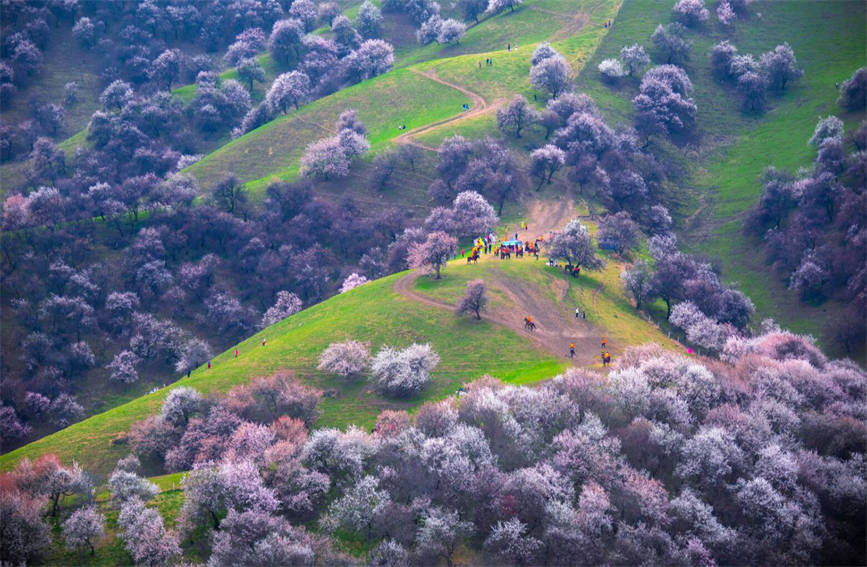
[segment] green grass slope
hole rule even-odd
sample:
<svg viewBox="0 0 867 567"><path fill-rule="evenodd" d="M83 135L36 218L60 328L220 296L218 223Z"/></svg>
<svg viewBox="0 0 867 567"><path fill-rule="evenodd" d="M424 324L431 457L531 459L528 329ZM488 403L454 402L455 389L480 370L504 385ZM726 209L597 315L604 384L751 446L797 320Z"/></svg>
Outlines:
<svg viewBox="0 0 867 567"><path fill-rule="evenodd" d="M461 43L455 46L431 46L408 48L398 53L398 65L414 60L427 60L436 55L441 58L408 67L398 68L386 74L353 86L307 105L227 144L186 169L206 187L228 172L232 172L254 192L263 188L274 178L290 179L297 176L301 157L308 144L328 134L334 119L346 108L355 108L369 129L373 154L386 147L401 133L396 126L404 124L411 129L461 114L461 104L470 102L465 95L454 89L417 74L414 70L433 71L442 79L481 95L489 103L508 98L517 93L532 97L528 76L532 51L540 40L553 39L577 69L589 58L604 32L602 22L615 14L619 5L616 0L537 0L512 13L504 13L488 19L471 28ZM479 62L490 56L494 56L495 66L478 68ZM508 42L520 44L518 50L507 52L504 48ZM471 54L441 57L472 50Z"/></svg>
<svg viewBox="0 0 867 567"><path fill-rule="evenodd" d="M810 165L816 153L805 144L820 117L840 113L834 83L845 79L865 61L865 4L856 1L814 2L796 0L785 2L756 1L750 5L750 19L737 21L735 32L726 37L713 16L705 29L689 34L695 45L686 69L695 86L699 139L673 156L686 173L680 182L682 205L680 213L687 218L680 242L690 251L709 255L721 263L724 277L748 294L757 306L757 318L772 317L791 329L821 337L822 328L843 307L833 300L819 306L803 305L766 266L760 243L742 234L744 216L761 195L760 174L769 165L790 170ZM789 42L805 72L802 79L792 84L783 96L769 95L769 112L761 116L747 116L739 111L739 97L731 86L716 82L710 74L708 52L712 45L728 37L742 53L760 54L783 42ZM622 46L640 42L652 51L650 37L657 24L669 22L671 3L652 0L626 0L613 27L578 80L579 89L593 97L612 121L630 122L632 113L631 99L637 92L637 79L614 88L601 84L596 66L603 59L617 57ZM841 115L850 127L863 119L863 115Z"/></svg>
<svg viewBox="0 0 867 567"><path fill-rule="evenodd" d="M471 102L461 92L406 69L400 69L363 82L316 101L265 125L231 142L184 170L198 179L206 188L228 172L234 173L243 182L263 180L250 185L251 190L264 185L274 176L286 178L296 175L306 146L313 141L334 134L333 125L341 112L350 108L356 109L369 131L368 138L374 150L399 134L398 125L405 124L409 129L442 119L460 111L462 104Z"/></svg>
<svg viewBox="0 0 867 567"><path fill-rule="evenodd" d="M528 382L551 377L563 369L563 362L527 344L520 335L485 322L475 322L439 308L428 307L397 294L391 287L404 274L397 274L337 296L301 312L253 336L238 345L240 356L235 360L232 348L213 359L213 369L202 367L173 385L97 415L0 457L0 469L7 470L22 458L54 452L66 462L75 459L89 470L101 473L110 471L117 459L128 453L129 447L112 442L135 422L157 412L162 401L173 386L186 385L207 393L222 393L257 376L264 376L281 369L291 370L304 382L323 389L334 388L340 392L336 398L324 398L320 404L322 412L316 427L357 425L370 428L380 410L391 408L410 408L428 400L442 398L454 392L459 385L487 373L506 381ZM420 397L407 401L385 399L370 391L366 383L349 383L316 370L318 355L329 343L350 338L369 342L373 351L385 344L405 346L413 342L430 342L443 359L433 374L433 382ZM261 347L261 337L267 337L267 347Z"/></svg>

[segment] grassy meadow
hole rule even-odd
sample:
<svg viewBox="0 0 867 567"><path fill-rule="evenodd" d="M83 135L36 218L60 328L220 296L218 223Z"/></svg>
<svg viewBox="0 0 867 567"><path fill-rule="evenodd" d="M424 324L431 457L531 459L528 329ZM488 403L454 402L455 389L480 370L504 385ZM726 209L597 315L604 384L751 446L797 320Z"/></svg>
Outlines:
<svg viewBox="0 0 867 567"><path fill-rule="evenodd" d="M315 427L344 427L350 424L371 428L379 411L390 408L410 409L426 401L442 398L454 392L460 384L488 374L509 382L530 382L554 376L564 368L563 363L529 344L516 333L485 322L475 322L442 309L425 306L402 296L391 289L394 282L405 274L395 274L322 302L256 334L238 345L240 356L236 359L231 348L213 359L211 371L204 366L172 385L92 417L0 457L0 468L7 470L22 458L54 452L66 462L75 459L90 471L104 474L112 469L117 459L130 452L120 439L133 423L157 412L169 390L176 385L190 386L207 394L219 394L258 376L265 376L279 370L292 371L303 382L322 389L336 388L340 391L336 398L323 398L320 403L321 415ZM368 342L374 352L384 344L403 347L415 342L430 342L443 359L433 374L434 380L420 397L407 401L383 398L372 392L366 382L347 382L316 370L319 354L329 343L350 338ZM267 339L267 346L260 345L263 337Z"/></svg>
<svg viewBox="0 0 867 567"><path fill-rule="evenodd" d="M784 2L757 1L750 5L750 18L738 20L733 33L725 34L713 16L703 29L688 33L695 46L685 67L695 87L694 97L698 106L697 137L684 147L664 149L680 168L677 191L682 222L680 243L690 252L707 255L722 267L724 279L735 284L757 304L756 322L767 316L798 332L812 333L825 349L834 346L821 339L823 328L845 305L832 300L820 305L804 305L766 265L760 241L743 235L744 216L761 195L760 175L770 164L790 171L810 165L816 154L806 143L820 117L838 113L852 129L864 116L844 114L835 102L838 94L834 84L848 78L854 70L865 63L865 9L863 3L846 1L816 2L797 0ZM708 55L711 46L728 37L741 53L758 55L785 41L791 45L805 76L791 84L782 95L768 94L768 112L760 116L745 115L739 108L740 100L732 85L721 84L711 76ZM651 0L626 1L612 28L577 81L578 89L592 96L612 122L631 122L631 98L637 93L638 79L628 79L614 88L601 83L596 67L601 60L618 56L621 47L640 42L654 55L650 37L657 24L670 21L670 4Z"/></svg>

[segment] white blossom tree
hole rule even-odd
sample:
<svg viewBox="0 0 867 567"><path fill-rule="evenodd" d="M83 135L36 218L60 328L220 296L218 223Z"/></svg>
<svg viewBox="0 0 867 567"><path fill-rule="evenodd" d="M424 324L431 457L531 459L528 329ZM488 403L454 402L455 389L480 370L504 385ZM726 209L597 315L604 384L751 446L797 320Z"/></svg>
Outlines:
<svg viewBox="0 0 867 567"><path fill-rule="evenodd" d="M535 88L550 91L552 98L556 99L559 95L570 88L570 76L571 68L565 58L559 55L555 55L544 59L537 64L531 67L530 76L531 85Z"/></svg>
<svg viewBox="0 0 867 567"><path fill-rule="evenodd" d="M277 291L277 299L274 305L267 310L263 316L260 326L263 328L274 324L300 311L302 307L302 300L295 294L285 290Z"/></svg>
<svg viewBox="0 0 867 567"><path fill-rule="evenodd" d="M104 518L92 505L76 510L63 524L63 536L68 549L83 552L89 548L91 555L95 554L94 544L105 535Z"/></svg>
<svg viewBox="0 0 867 567"><path fill-rule="evenodd" d="M398 350L385 345L373 358L371 362L372 378L379 390L387 394L402 397L413 395L421 391L431 381L431 372L441 360L430 344L413 344L403 350Z"/></svg>
<svg viewBox="0 0 867 567"><path fill-rule="evenodd" d="M370 281L364 276L354 272L346 277L340 289L340 293L344 293L350 290L360 286Z"/></svg>
<svg viewBox="0 0 867 567"><path fill-rule="evenodd" d="M318 369L344 377L352 377L360 375L367 366L370 356L368 348L365 344L352 340L332 343L320 353Z"/></svg>
<svg viewBox="0 0 867 567"><path fill-rule="evenodd" d="M593 270L601 269L604 265L603 260L597 256L588 229L576 219L572 219L562 231L555 234L548 252L551 258L561 259L574 266L578 266Z"/></svg>

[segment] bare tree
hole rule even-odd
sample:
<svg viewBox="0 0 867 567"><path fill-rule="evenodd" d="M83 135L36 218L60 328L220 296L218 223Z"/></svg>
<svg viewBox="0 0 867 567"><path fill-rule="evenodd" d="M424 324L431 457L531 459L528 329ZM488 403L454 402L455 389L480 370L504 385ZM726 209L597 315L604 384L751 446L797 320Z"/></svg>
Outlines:
<svg viewBox="0 0 867 567"><path fill-rule="evenodd" d="M486 293L486 285L482 279L477 279L468 282L465 294L462 298L456 310L457 314L469 313L473 313L477 320L481 319L480 313L486 307L488 300Z"/></svg>

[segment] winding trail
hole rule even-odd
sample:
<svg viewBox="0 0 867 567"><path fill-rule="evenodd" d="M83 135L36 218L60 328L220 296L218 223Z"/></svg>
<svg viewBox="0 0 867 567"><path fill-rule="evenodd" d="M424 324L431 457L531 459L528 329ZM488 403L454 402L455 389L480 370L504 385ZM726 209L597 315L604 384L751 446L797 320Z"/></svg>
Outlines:
<svg viewBox="0 0 867 567"><path fill-rule="evenodd" d="M528 280L511 277L496 265L501 261L488 254L479 260L486 265L485 281L491 291L496 291L508 299L508 308L492 306L481 316L483 320L511 329L557 357L564 359L569 359L569 343L575 343L576 356L572 363L578 366L599 365L600 339L604 332L586 320L575 318L573 305L567 303L566 298L573 281L568 278L550 278L551 288L543 289ZM570 199L554 202L535 202L530 205L527 220L530 228L525 238L558 230L574 217L574 202ZM429 306L454 312L455 305L434 299L414 290L415 283L422 273L413 271L395 282L394 290L405 297ZM531 315L537 324L536 332L525 331L523 320L526 315ZM531 256L504 262L536 262ZM615 345L609 343L609 350L613 353L618 350ZM594 307L595 297L601 287L594 290ZM538 269L544 269L540 259Z"/></svg>
<svg viewBox="0 0 867 567"><path fill-rule="evenodd" d="M490 112L495 110L500 105L493 105L489 107L485 100L479 95L459 85L441 79L433 72L410 68L410 71L436 82L454 89L468 96L472 102L472 107L469 111L417 127L405 132L392 140L397 144L414 145L423 149L436 152L438 148L428 146L413 139L413 137L428 132L446 124L463 120Z"/></svg>

